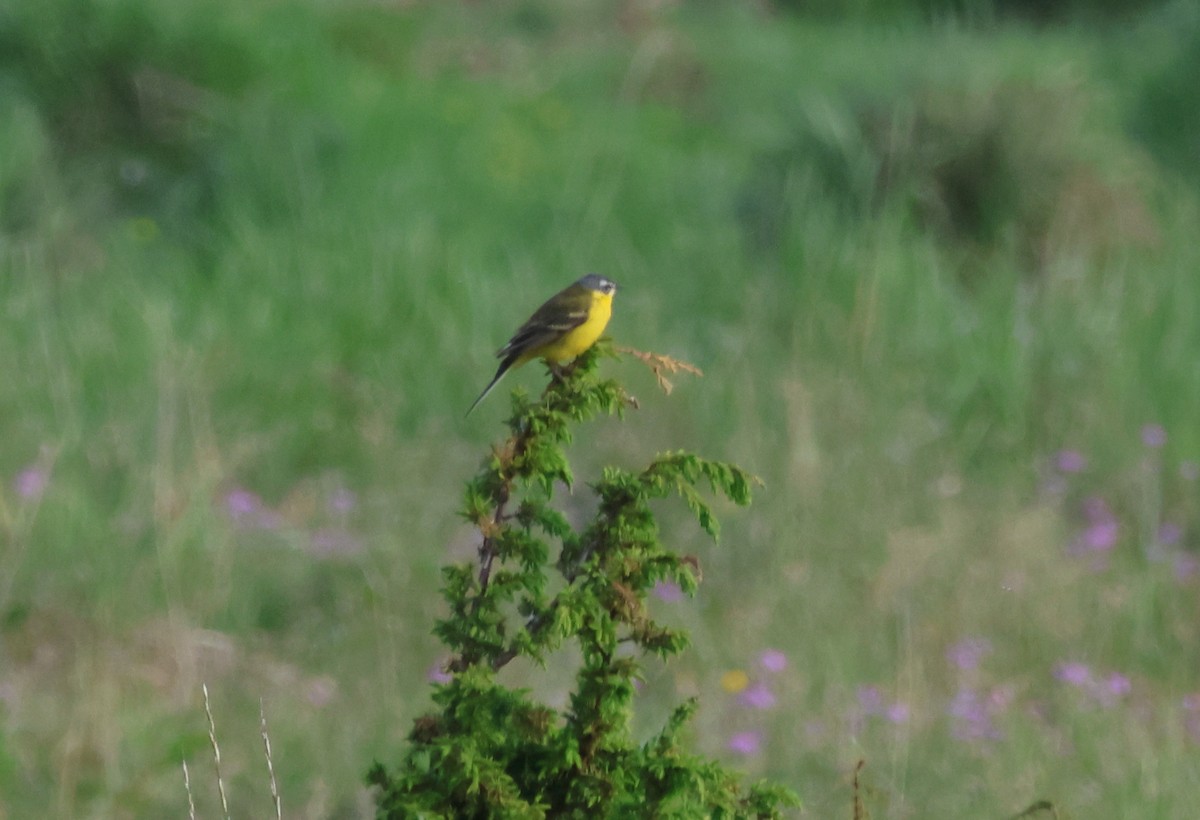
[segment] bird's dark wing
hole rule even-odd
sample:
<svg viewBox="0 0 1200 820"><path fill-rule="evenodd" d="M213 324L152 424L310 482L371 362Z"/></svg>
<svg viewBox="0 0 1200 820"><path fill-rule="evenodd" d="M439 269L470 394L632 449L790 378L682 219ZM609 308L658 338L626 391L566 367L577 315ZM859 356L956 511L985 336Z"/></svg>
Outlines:
<svg viewBox="0 0 1200 820"><path fill-rule="evenodd" d="M502 358L512 353L520 353L549 343L586 321L591 300L591 294L576 285L544 303L514 334L507 344L496 353L497 357ZM575 293L576 287L581 292Z"/></svg>

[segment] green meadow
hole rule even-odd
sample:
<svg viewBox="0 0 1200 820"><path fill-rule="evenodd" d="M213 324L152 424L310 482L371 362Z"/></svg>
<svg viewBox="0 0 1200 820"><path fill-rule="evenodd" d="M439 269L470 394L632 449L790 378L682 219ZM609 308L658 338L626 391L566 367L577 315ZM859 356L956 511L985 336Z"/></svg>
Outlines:
<svg viewBox="0 0 1200 820"><path fill-rule="evenodd" d="M197 817L222 816L201 685L207 686L232 817L273 817L259 712L263 708L285 817L373 817L367 767L397 760L444 656L430 629L441 611L440 566L474 557L474 530L457 515L463 484L502 433L510 390L541 391L547 373L534 363L512 373L469 418L463 413L495 370L493 353L544 298L591 270L620 283L609 333L615 344L689 360L704 376L679 376L670 395L629 355L601 365L640 399L640 410L578 429L572 451L577 487L556 494L573 521L592 509L587 483L607 463L634 469L662 450L686 449L742 465L764 481L749 509L719 504L723 536L713 545L683 510L662 506L664 540L700 560L704 581L693 599L659 588L653 611L692 634L679 663L648 662L637 709L648 735L680 698L701 698L690 739L695 750L798 791L813 818L929 818L1006 818L1046 800L1038 816L1093 819L1189 817L1200 789L1200 111L1200 13L1189 3L1076 2L1054 20L1022 16L1022 3L783 3L504 0L497 3L55 0L0 8L0 817L108 818L186 816L185 761ZM561 706L573 657L504 671L505 679Z"/></svg>

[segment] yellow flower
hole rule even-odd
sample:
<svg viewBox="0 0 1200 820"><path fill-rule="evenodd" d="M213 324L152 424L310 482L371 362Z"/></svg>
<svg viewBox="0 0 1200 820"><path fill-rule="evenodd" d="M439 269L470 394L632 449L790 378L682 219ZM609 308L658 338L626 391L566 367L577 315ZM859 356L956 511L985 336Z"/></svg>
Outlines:
<svg viewBox="0 0 1200 820"><path fill-rule="evenodd" d="M734 694L738 693L745 689L749 683L749 677L743 670L739 669L726 671L721 677L720 684L723 690L729 693Z"/></svg>

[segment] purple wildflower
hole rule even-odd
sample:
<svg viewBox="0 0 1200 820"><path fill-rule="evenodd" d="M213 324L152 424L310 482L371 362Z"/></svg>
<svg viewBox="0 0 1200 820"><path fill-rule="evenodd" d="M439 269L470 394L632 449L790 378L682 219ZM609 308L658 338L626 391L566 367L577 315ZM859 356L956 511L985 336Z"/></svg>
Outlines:
<svg viewBox="0 0 1200 820"><path fill-rule="evenodd" d="M311 680L307 685L306 698L313 707L322 708L330 703L337 693L337 682L329 676L321 676Z"/></svg>
<svg viewBox="0 0 1200 820"><path fill-rule="evenodd" d="M1200 559L1194 554L1190 552L1180 552L1175 556L1173 564L1174 575L1177 581L1182 582L1186 581L1195 576L1200 569Z"/></svg>
<svg viewBox="0 0 1200 820"><path fill-rule="evenodd" d="M1083 502L1084 517L1087 523L1084 530L1068 548L1068 554L1079 556L1090 554L1106 554L1114 548L1120 536L1120 526L1113 511L1105 499L1099 496L1091 496Z"/></svg>
<svg viewBox="0 0 1200 820"><path fill-rule="evenodd" d="M1195 481L1200 478L1200 463L1193 461L1183 461L1179 467L1179 474L1184 480L1191 481Z"/></svg>
<svg viewBox="0 0 1200 820"><path fill-rule="evenodd" d="M33 466L22 470L16 477L14 481L15 490L18 496L27 501L34 501L40 498L48 484L49 478L47 471L43 467Z"/></svg>
<svg viewBox="0 0 1200 820"><path fill-rule="evenodd" d="M1090 668L1085 664L1078 662L1061 662L1055 668L1054 675L1057 680L1076 687L1084 687L1090 684L1092 680L1092 674Z"/></svg>
<svg viewBox="0 0 1200 820"><path fill-rule="evenodd" d="M871 685L858 687L856 695L859 707L864 715L881 715L884 711L884 700L881 692L878 687Z"/></svg>
<svg viewBox="0 0 1200 820"><path fill-rule="evenodd" d="M964 671L972 670L978 667L983 659L991 650L990 642L981 638L968 638L959 641L948 648L946 652L947 660L958 669Z"/></svg>
<svg viewBox="0 0 1200 820"><path fill-rule="evenodd" d="M227 512L235 521L241 522L262 509L262 501L255 493L242 489L236 489L227 494L225 500Z"/></svg>
<svg viewBox="0 0 1200 820"><path fill-rule="evenodd" d="M1104 684L1105 692L1117 698L1123 697L1129 694L1132 690L1132 684L1129 678L1125 675L1119 672L1113 672L1106 677Z"/></svg>
<svg viewBox="0 0 1200 820"><path fill-rule="evenodd" d="M1083 533L1083 544L1087 551L1094 552L1108 552L1116 545L1119 534L1119 524L1115 521L1104 521L1091 524Z"/></svg>
<svg viewBox="0 0 1200 820"><path fill-rule="evenodd" d="M767 649L762 652L759 657L759 664L766 671L774 673L782 672L787 666L788 661L786 656L782 651L775 649Z"/></svg>
<svg viewBox="0 0 1200 820"><path fill-rule="evenodd" d="M764 683L758 682L743 690L739 696L739 701L747 707L762 710L770 709L776 704L776 697Z"/></svg>
<svg viewBox="0 0 1200 820"><path fill-rule="evenodd" d="M1089 693L1097 704L1104 708L1111 708L1132 692L1132 683L1127 676L1119 672L1111 672L1102 679L1090 682L1087 687Z"/></svg>
<svg viewBox="0 0 1200 820"><path fill-rule="evenodd" d="M445 669L446 660L443 659L436 662L428 669L426 677L429 682L439 684L449 683L453 677Z"/></svg>
<svg viewBox="0 0 1200 820"><path fill-rule="evenodd" d="M655 596L661 600L670 603L678 602L683 599L684 594L680 586L676 583L672 581L659 581L655 583L652 591Z"/></svg>
<svg viewBox="0 0 1200 820"><path fill-rule="evenodd" d="M992 714L1002 713L1008 709L1016 699L1016 688L1012 683L995 686L991 689L988 695L987 702L989 712Z"/></svg>
<svg viewBox="0 0 1200 820"><path fill-rule="evenodd" d="M319 556L348 555L360 553L363 549L363 544L360 538L348 531L340 528L321 528L311 534L311 545L313 553Z"/></svg>
<svg viewBox="0 0 1200 820"><path fill-rule="evenodd" d="M744 756L752 756L758 754L761 748L762 739L760 732L750 731L738 732L731 736L727 744L727 748L731 751Z"/></svg>
<svg viewBox="0 0 1200 820"><path fill-rule="evenodd" d="M1182 705L1184 710L1183 721L1185 730L1192 741L1200 743L1200 695L1190 694L1183 699Z"/></svg>
<svg viewBox="0 0 1200 820"><path fill-rule="evenodd" d="M1164 428L1159 424L1146 424L1141 429L1141 438L1144 445L1151 448L1160 448L1164 446L1167 440L1167 434Z"/></svg>
<svg viewBox="0 0 1200 820"><path fill-rule="evenodd" d="M1173 546L1178 543L1182 536L1182 529L1179 525L1172 522L1164 522L1159 527L1156 534L1156 539L1158 543L1164 546Z"/></svg>
<svg viewBox="0 0 1200 820"><path fill-rule="evenodd" d="M957 692L948 709L952 721L951 732L955 738L964 741L994 740L1000 738L1001 734L994 724L989 710L977 691L968 687L963 687Z"/></svg>
<svg viewBox="0 0 1200 820"><path fill-rule="evenodd" d="M230 491L225 498L225 507L227 513L234 523L246 528L255 528L265 530L277 530L283 525L283 518L279 513L266 507L260 497L256 494L241 488Z"/></svg>
<svg viewBox="0 0 1200 820"><path fill-rule="evenodd" d="M978 721L986 711L978 694L975 690L968 687L963 687L958 690L948 710L950 715L954 718L971 721Z"/></svg>
<svg viewBox="0 0 1200 820"><path fill-rule="evenodd" d="M339 487L330 496L328 500L328 504L331 511L343 514L350 512L357 506L357 497L352 491L343 487Z"/></svg>
<svg viewBox="0 0 1200 820"><path fill-rule="evenodd" d="M1054 462L1056 468L1059 472L1069 474L1082 472L1087 466L1087 459L1083 454L1075 450L1064 449L1058 452L1055 457Z"/></svg>
<svg viewBox="0 0 1200 820"><path fill-rule="evenodd" d="M908 722L910 718L910 710L907 704L900 702L895 702L888 707L885 713L886 720L894 724L903 724Z"/></svg>

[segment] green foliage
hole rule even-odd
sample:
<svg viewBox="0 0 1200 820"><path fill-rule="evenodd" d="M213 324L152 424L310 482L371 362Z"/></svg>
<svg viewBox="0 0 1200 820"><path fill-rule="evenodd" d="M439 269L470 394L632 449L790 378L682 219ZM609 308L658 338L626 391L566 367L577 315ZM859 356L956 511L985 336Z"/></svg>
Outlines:
<svg viewBox="0 0 1200 820"><path fill-rule="evenodd" d="M199 251L212 237L211 231L228 170L222 167L222 122L228 115L225 95L241 92L258 73L247 44L238 39L208 2L184 4L165 13L137 0L49 0L43 3L6 4L0 11L0 120L15 116L37 123L37 162L0 170L0 229L25 235L54 220L57 204L45 189L65 188L59 195L72 197L81 222L89 226L113 215L155 214L154 231L143 225L143 236L166 229L174 239Z"/></svg>
<svg viewBox="0 0 1200 820"><path fill-rule="evenodd" d="M1042 24L1051 24L1082 20L1091 21L1125 20L1161 3L1148 3L1143 0L1069 0L1051 3L1044 0L776 0L775 5L801 15L843 20L878 21L913 20L961 20L970 22L991 23L998 20L1015 19Z"/></svg>
<svg viewBox="0 0 1200 820"><path fill-rule="evenodd" d="M1193 184L1200 183L1200 171L1195 160L1200 154L1200 108L1195 103L1195 78L1200 70L1200 8L1181 5L1171 14L1163 14L1153 22L1159 63L1154 72L1144 80L1138 102L1130 116L1130 130L1139 137L1159 161L1174 174L1179 174Z"/></svg>
<svg viewBox="0 0 1200 820"><path fill-rule="evenodd" d="M571 486L572 476L564 449L571 439L571 425L601 414L620 414L633 401L618 384L595 376L596 349L585 354L534 403L516 393L507 441L496 448L466 488L462 513L483 536L476 563L445 567L443 593L451 614L436 624L435 632L452 652L449 682L435 686L436 711L415 720L408 751L393 772L377 764L368 779L380 788L379 816L514 817L577 816L600 817L772 817L799 801L786 789L761 784L744 791L736 776L715 763L685 751L678 737L697 705L693 699L676 708L661 731L645 744L635 743L630 729L641 656L669 658L687 647L687 635L656 622L646 608L646 594L658 580L670 579L692 592L699 581L697 560L671 552L662 541L650 502L672 495L681 496L704 530L717 538L717 520L697 489L698 483L742 506L749 503L753 477L737 467L682 452L663 453L638 473L610 467L592 487L599 502L592 522L578 531L551 504L557 484ZM500 669L521 657L539 664L564 644L577 647L581 660L568 706L562 713L535 701L527 691L505 687L495 679ZM552 541L559 544L557 560L551 563ZM552 571L560 577L549 595Z"/></svg>

